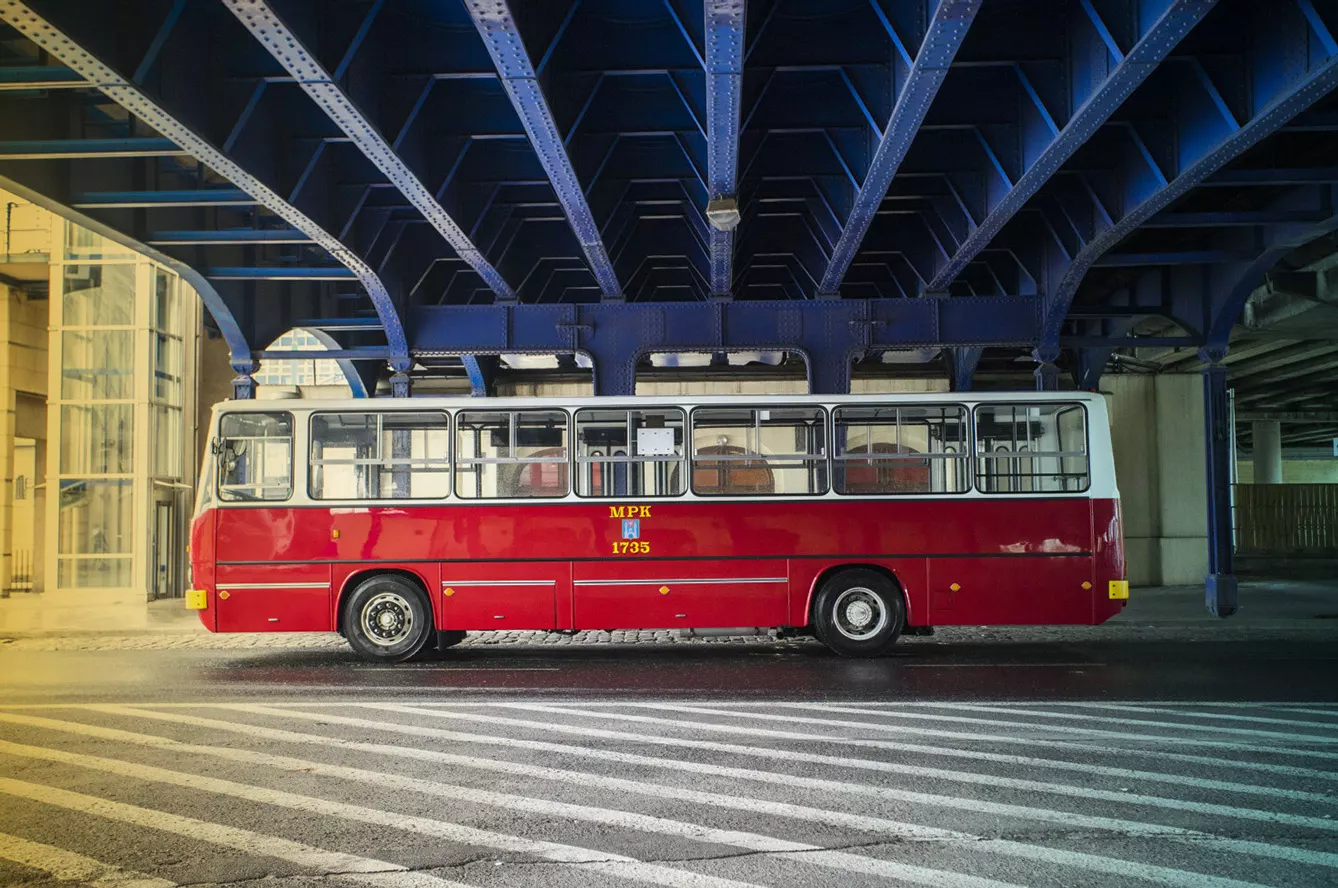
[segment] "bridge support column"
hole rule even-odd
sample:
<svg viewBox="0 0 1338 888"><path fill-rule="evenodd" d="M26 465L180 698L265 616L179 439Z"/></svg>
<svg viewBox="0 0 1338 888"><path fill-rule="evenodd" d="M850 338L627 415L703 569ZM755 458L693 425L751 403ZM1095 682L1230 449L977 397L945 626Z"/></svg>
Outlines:
<svg viewBox="0 0 1338 888"><path fill-rule="evenodd" d="M492 396L496 394L496 376L500 363L500 357L493 355L480 355L476 356L466 355L461 358L471 385L471 396L482 397Z"/></svg>
<svg viewBox="0 0 1338 888"><path fill-rule="evenodd" d="M1219 617L1229 617L1237 611L1237 582L1233 568L1233 540L1231 506L1231 436L1233 432L1227 394L1227 369L1220 362L1226 350L1202 353L1203 359L1210 363L1203 369L1207 495L1208 573L1205 579L1205 604L1210 613Z"/></svg>
<svg viewBox="0 0 1338 888"><path fill-rule="evenodd" d="M411 396L411 379L408 373L412 365L411 361L392 360L390 364L392 375L390 380L392 398L407 398Z"/></svg>
<svg viewBox="0 0 1338 888"><path fill-rule="evenodd" d="M592 354L594 391L595 396L608 396L631 397L635 396L637 358L634 350L636 346L630 347L608 348Z"/></svg>
<svg viewBox="0 0 1338 888"><path fill-rule="evenodd" d="M1252 425L1253 459L1253 484L1282 484L1282 458L1280 421L1254 421Z"/></svg>
<svg viewBox="0 0 1338 888"><path fill-rule="evenodd" d="M1032 351L1032 357L1037 363L1034 373L1037 391L1059 391L1059 384L1060 372L1056 362L1059 356L1059 348L1043 346Z"/></svg>
<svg viewBox="0 0 1338 888"><path fill-rule="evenodd" d="M256 384L254 380L254 374L259 368L259 364L251 360L230 362L232 369L237 374L232 381L232 399L237 400L249 400L256 398Z"/></svg>
<svg viewBox="0 0 1338 888"><path fill-rule="evenodd" d="M845 395L850 393L852 360L849 354L842 351L819 350L810 348L806 359L808 367L809 394L828 394Z"/></svg>

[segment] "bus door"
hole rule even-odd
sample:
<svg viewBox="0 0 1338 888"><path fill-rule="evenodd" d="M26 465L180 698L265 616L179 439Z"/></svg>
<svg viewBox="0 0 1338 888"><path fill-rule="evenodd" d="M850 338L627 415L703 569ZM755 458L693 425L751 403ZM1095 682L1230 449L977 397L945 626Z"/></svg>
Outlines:
<svg viewBox="0 0 1338 888"><path fill-rule="evenodd" d="M548 630L567 627L558 625L558 607L571 601L571 571L569 562L469 562L446 562L441 566L440 603L441 628L461 630ZM569 623L569 616L565 613L563 623Z"/></svg>

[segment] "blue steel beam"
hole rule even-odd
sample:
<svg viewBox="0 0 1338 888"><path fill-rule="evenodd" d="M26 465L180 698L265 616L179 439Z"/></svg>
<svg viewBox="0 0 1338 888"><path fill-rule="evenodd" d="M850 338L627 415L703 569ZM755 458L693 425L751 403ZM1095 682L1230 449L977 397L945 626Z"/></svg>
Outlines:
<svg viewBox="0 0 1338 888"><path fill-rule="evenodd" d="M708 187L710 199L736 198L742 79L746 12L745 0L705 0L706 52L704 61L707 87L708 149ZM715 297L730 297L732 290L732 264L734 248L734 231L710 228L711 295Z"/></svg>
<svg viewBox="0 0 1338 888"><path fill-rule="evenodd" d="M926 297L917 299L788 301L739 300L680 303L606 303L550 305L417 306L410 315L414 352L421 357L523 353L584 353L594 359L596 394L634 395L636 362L654 351L706 353L736 350L792 351L808 360L811 389L823 392L848 392L850 361L873 350L947 345L1018 347L1035 342L1039 320L1030 297Z"/></svg>
<svg viewBox="0 0 1338 888"><path fill-rule="evenodd" d="M850 214L819 285L819 294L835 295L887 192L981 5L981 0L939 0L921 45L895 103L890 119L854 201Z"/></svg>
<svg viewBox="0 0 1338 888"><path fill-rule="evenodd" d="M1117 46L1113 52L1120 60L1026 171L930 281L927 289L937 292L946 291L952 282L990 243L1002 229L1050 179L1061 166L1103 125L1130 94L1143 82L1215 5L1218 0L1173 0L1160 17L1149 25L1129 53L1121 58ZM1104 28L1094 9L1083 2L1099 32ZM1115 43L1107 30L1103 35L1110 47Z"/></svg>
<svg viewBox="0 0 1338 888"><path fill-rule="evenodd" d="M356 280L356 276L352 270L345 267L324 267L292 266L290 267L212 267L203 269L203 274L208 278L216 280L294 281L347 281Z"/></svg>
<svg viewBox="0 0 1338 888"><path fill-rule="evenodd" d="M411 365L404 329L397 309L384 284L366 263L313 220L298 210L226 154L153 101L137 87L22 2L7 0L0 8L0 18L71 69L98 86L101 91L147 125L171 140L284 220L292 227L303 232L349 270L364 287L383 325L391 357L390 364L398 372L407 371Z"/></svg>
<svg viewBox="0 0 1338 888"><path fill-rule="evenodd" d="M64 66L46 65L0 66L0 91L66 89L87 87L91 85L80 75Z"/></svg>
<svg viewBox="0 0 1338 888"><path fill-rule="evenodd" d="M623 294L592 213L541 87L507 0L464 0L465 5L489 52L507 93L520 118L538 157L556 193L605 299L622 300Z"/></svg>
<svg viewBox="0 0 1338 888"><path fill-rule="evenodd" d="M258 201L240 189L227 188L221 189L142 191L91 192L75 193L71 205L78 209L141 209L164 208L238 207L258 205Z"/></svg>
<svg viewBox="0 0 1338 888"><path fill-rule="evenodd" d="M1041 352L1046 355L1057 355L1060 332L1070 306L1086 273L1124 238L1249 149L1256 145L1338 86L1338 55L1331 55L1313 63L1309 71L1276 91L1252 116L1193 161L1185 164L1179 174L1157 189L1090 240L1067 262L1053 288L1044 297Z"/></svg>
<svg viewBox="0 0 1338 888"><path fill-rule="evenodd" d="M313 242L309 236L295 229L223 229L219 230L168 230L151 232L145 239L146 243L156 246L180 245L185 246L229 245L296 244L308 244Z"/></svg>
<svg viewBox="0 0 1338 888"><path fill-rule="evenodd" d="M0 160L38 160L116 158L136 158L189 156L190 152L182 149L170 139L158 137L127 137L121 138L66 139L13 141L0 141Z"/></svg>
<svg viewBox="0 0 1338 888"><path fill-rule="evenodd" d="M266 0L222 0L252 34L293 76L299 85L441 235L457 254L480 276L499 299L514 300L514 291L428 189L366 117L353 103L311 52L302 43L292 29L279 18Z"/></svg>

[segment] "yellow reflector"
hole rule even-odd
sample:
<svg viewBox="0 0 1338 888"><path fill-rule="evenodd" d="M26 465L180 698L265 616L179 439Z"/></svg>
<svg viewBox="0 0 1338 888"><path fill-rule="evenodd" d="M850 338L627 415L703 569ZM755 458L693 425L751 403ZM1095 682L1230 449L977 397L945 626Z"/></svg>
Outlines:
<svg viewBox="0 0 1338 888"><path fill-rule="evenodd" d="M1129 597L1129 585L1127 580L1113 580L1109 582L1109 598L1113 600L1127 600Z"/></svg>
<svg viewBox="0 0 1338 888"><path fill-rule="evenodd" d="M207 590L190 590L186 592L185 603L186 609L199 610L207 609Z"/></svg>

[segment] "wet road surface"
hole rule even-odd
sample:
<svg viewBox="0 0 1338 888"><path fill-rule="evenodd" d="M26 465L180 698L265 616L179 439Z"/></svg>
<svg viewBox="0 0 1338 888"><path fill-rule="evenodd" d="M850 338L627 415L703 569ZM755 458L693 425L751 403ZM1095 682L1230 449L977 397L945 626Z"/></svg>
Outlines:
<svg viewBox="0 0 1338 888"><path fill-rule="evenodd" d="M1338 650L1330 638L1179 642L1125 639L1014 642L910 640L893 658L845 661L810 643L458 648L429 660L393 667L359 663L345 648L220 650L45 650L0 644L0 884L44 888L74 884L136 888L254 884L269 888L349 883L387 888L611 888L630 884L690 888L911 885L977 888L1016 886L1326 886L1338 882Z"/></svg>

